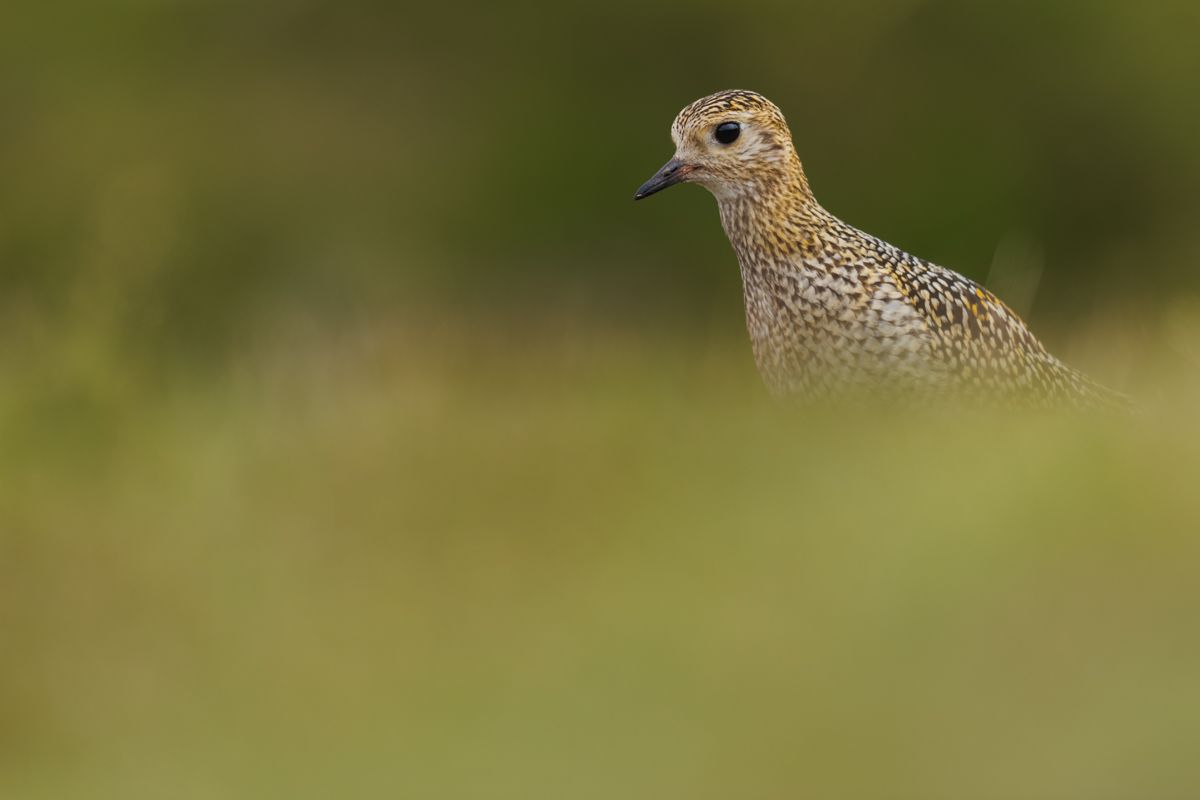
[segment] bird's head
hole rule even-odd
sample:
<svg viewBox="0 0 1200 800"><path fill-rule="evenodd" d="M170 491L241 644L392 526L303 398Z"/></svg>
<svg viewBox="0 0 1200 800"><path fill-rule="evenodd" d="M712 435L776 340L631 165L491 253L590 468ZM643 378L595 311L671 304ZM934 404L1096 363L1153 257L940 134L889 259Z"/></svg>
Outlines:
<svg viewBox="0 0 1200 800"><path fill-rule="evenodd" d="M750 91L730 90L704 97L685 107L675 119L671 132L676 148L673 158L636 191L634 199L641 199L678 183L691 182L704 186L720 200L756 195L795 178L803 179L788 126L778 107L761 95Z"/></svg>

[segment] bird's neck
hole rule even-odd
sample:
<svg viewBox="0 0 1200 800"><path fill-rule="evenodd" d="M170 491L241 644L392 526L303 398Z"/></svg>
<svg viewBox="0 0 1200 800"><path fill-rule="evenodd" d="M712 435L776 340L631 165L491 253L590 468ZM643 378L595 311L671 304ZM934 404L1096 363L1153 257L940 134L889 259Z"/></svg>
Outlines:
<svg viewBox="0 0 1200 800"><path fill-rule="evenodd" d="M836 220L818 204L813 195L798 159L793 158L784 169L763 176L736 192L717 196L722 225L744 269L762 269L800 263L809 260L819 261L825 248L823 235Z"/></svg>
<svg viewBox="0 0 1200 800"><path fill-rule="evenodd" d="M814 364L827 362L831 356L822 342L837 341L846 303L852 301L853 293L846 291L857 278L855 272L845 269L845 257L838 245L852 230L817 204L797 160L795 168L758 184L744 186L745 192L717 197L724 228L740 264L747 326L758 369L774 393L788 393L803 385L807 391L819 381Z"/></svg>

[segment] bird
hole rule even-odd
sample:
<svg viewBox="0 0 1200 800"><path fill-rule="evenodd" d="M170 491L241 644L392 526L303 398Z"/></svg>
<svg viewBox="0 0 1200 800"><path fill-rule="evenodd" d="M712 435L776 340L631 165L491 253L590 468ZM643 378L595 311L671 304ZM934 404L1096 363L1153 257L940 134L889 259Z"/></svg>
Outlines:
<svg viewBox="0 0 1200 800"><path fill-rule="evenodd" d="M1124 404L1124 398L1052 356L1019 316L984 286L958 273L925 260L854 227L825 210L814 198L784 116L777 106L758 92L731 89L702 97L680 110L670 130L676 150L672 158L634 193L637 201L677 184L697 183L715 196L723 228L736 255L742 279L746 323L756 367L771 394L817 400L885 390L995 402L1030 402L1039 406L1109 407Z"/></svg>

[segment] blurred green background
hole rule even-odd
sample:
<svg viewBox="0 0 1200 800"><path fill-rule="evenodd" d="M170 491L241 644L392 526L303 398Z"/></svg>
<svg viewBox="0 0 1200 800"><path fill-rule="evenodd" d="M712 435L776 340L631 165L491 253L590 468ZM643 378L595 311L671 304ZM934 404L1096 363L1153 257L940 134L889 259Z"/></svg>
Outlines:
<svg viewBox="0 0 1200 800"><path fill-rule="evenodd" d="M1200 361L1200 155L1200 5L1185 0L970 3L940 1L441 4L83 0L8 7L0 34L0 797L681 797L1162 798L1200 795L1197 594ZM739 276L709 195L691 186L633 205L632 190L670 156L669 123L686 102L720 88L756 88L783 107L818 199L852 224L988 284L1023 313L1056 353L1140 399L1131 421L779 409L763 398L743 331Z"/></svg>

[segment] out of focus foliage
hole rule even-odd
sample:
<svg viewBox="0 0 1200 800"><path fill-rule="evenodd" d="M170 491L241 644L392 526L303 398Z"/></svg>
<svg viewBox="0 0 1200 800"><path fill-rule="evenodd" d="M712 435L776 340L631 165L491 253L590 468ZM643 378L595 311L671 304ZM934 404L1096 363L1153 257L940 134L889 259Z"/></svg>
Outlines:
<svg viewBox="0 0 1200 800"><path fill-rule="evenodd" d="M859 0L850 3L710 2L455 5L370 2L79 2L10 8L0 29L0 320L13 336L29 325L82 329L125 353L172 361L225 355L277 314L298 315L319 326L429 304L523 314L567 303L584 304L604 316L643 322L664 316L739 334L738 279L709 197L691 187L634 208L630 191L671 153L667 129L677 109L695 97L724 87L756 88L776 100L788 115L814 187L826 206L864 229L983 280L1008 241L1043 266L1031 312L1036 327L1053 329L1113 302L1151 310L1197 287L1200 157L1200 53L1194 45L1200 7L1187 0L977 3L916 0Z"/></svg>
<svg viewBox="0 0 1200 800"><path fill-rule="evenodd" d="M673 346L564 328L536 343L498 339L435 350L374 338L253 365L217 389L185 391L111 415L100 439L63 435L64 419L40 419L7 438L0 471L0 796L33 800L375 797L536 800L685 797L1064 798L1194 797L1200 790L1197 590L1200 448L1195 381L1173 387L1182 398L1129 421L896 412L883 408L798 413L765 402L738 348Z"/></svg>

